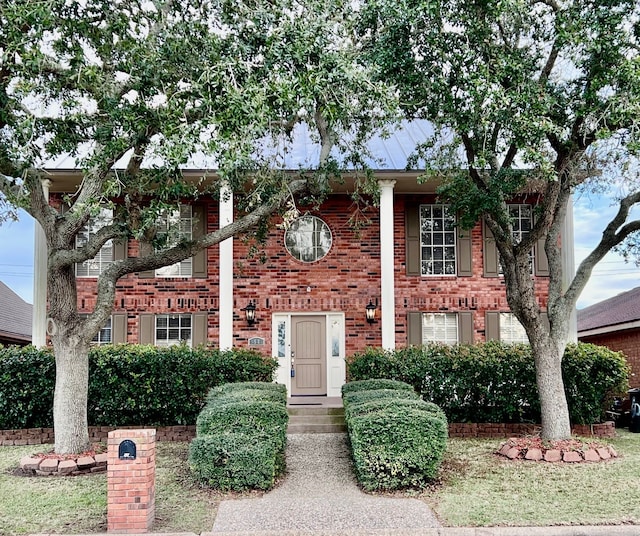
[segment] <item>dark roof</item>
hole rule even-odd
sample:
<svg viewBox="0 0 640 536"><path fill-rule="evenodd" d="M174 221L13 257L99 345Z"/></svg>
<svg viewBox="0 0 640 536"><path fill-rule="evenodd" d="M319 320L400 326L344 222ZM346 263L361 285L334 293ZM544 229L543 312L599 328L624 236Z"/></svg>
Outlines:
<svg viewBox="0 0 640 536"><path fill-rule="evenodd" d="M32 339L32 305L27 303L14 292L10 288L0 281L0 342L9 343L30 343Z"/></svg>
<svg viewBox="0 0 640 536"><path fill-rule="evenodd" d="M635 288L608 299L577 311L577 318L578 332L618 325L640 320L640 287Z"/></svg>

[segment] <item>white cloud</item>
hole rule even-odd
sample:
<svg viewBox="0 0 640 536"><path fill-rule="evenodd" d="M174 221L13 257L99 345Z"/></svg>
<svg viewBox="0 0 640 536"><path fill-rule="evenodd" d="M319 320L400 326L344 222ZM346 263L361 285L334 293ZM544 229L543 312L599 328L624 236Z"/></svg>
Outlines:
<svg viewBox="0 0 640 536"><path fill-rule="evenodd" d="M611 252L604 257L595 267L589 280L576 305L580 309L604 300L631 289L640 286L640 269L634 263L628 263L618 254ZM574 214L574 250L576 267L593 250L601 238L603 230L617 211L617 207L611 204L610 199L593 195L583 195L575 199Z"/></svg>

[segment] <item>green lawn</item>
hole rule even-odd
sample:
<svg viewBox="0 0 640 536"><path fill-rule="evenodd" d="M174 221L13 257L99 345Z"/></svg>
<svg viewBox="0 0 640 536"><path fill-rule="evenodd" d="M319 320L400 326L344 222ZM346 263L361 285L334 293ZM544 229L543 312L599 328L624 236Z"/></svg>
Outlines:
<svg viewBox="0 0 640 536"><path fill-rule="evenodd" d="M452 526L640 523L640 435L621 431L616 439L610 441L621 455L618 459L596 464L569 465L514 461L494 455L500 440L450 440L439 483L419 496L434 509L444 526ZM21 457L49 447L23 447L0 447L0 535L9 536L32 533L61 533L74 534L106 531L106 474L65 478L16 476L15 470ZM201 489L190 480L186 467L188 443L157 443L156 520L152 529L156 532L188 531L197 533L211 531L218 504L225 495Z"/></svg>
<svg viewBox="0 0 640 536"><path fill-rule="evenodd" d="M50 446L0 447L0 534L4 536L32 533L63 533L72 534L98 532L106 532L107 512L107 498L106 473L75 477L33 477L15 476L14 472L21 456L50 448ZM188 443L163 443L157 443L156 488L156 517L153 530L159 532L191 531L197 533L211 531L221 495L201 489L190 481L186 468Z"/></svg>
<svg viewBox="0 0 640 536"><path fill-rule="evenodd" d="M640 435L619 430L617 438L609 441L621 456L617 459L593 464L550 464L542 462L516 461L493 455L498 442L494 440L469 440L451 439L443 467L441 484L421 497L435 510L443 525L452 526L585 524L599 524L640 523Z"/></svg>

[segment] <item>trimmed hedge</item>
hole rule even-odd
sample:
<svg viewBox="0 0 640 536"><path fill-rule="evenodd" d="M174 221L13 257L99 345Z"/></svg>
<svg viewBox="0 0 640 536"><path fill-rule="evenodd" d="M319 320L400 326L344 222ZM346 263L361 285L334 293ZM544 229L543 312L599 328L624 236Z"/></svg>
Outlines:
<svg viewBox="0 0 640 536"><path fill-rule="evenodd" d="M382 409L391 409L398 410L407 409L423 411L446 421L446 416L441 408L430 402L426 402L419 399L401 399L381 398L379 399L366 401L354 404L349 403L345 409L345 419L353 415L364 415L370 413L376 412Z"/></svg>
<svg viewBox="0 0 640 536"><path fill-rule="evenodd" d="M411 388L402 390L394 389L381 389L361 390L344 394L343 397L344 405L357 405L375 400L383 399L387 400L391 399L395 400L400 399L405 399L415 400L420 398L418 394Z"/></svg>
<svg viewBox="0 0 640 536"><path fill-rule="evenodd" d="M163 426L194 424L211 388L229 382L258 381L271 382L277 366L277 361L250 350L238 349L223 351L201 348L193 349L183 346L164 348L139 345L111 345L91 348L89 355L89 376L88 415L89 425L120 426L136 425ZM40 350L30 347L0 347L0 429L12 429L52 427L53 394L55 383L55 361L51 349Z"/></svg>
<svg viewBox="0 0 640 536"><path fill-rule="evenodd" d="M351 381L343 385L341 389L343 396L360 391L367 391L381 389L405 390L414 391L412 386L402 381L382 378L375 378L373 379L365 379L358 381Z"/></svg>
<svg viewBox="0 0 640 536"><path fill-rule="evenodd" d="M277 474L275 447L273 443L267 440L257 441L255 434L234 432L222 432L217 434L196 437L191 442L189 452L189 461L191 469L202 484L225 491L234 490L254 489L267 490L272 486Z"/></svg>
<svg viewBox="0 0 640 536"><path fill-rule="evenodd" d="M284 385L274 384L257 385L252 382L225 385L212 390L208 397L207 404L198 417L196 428L197 437L190 444L189 463L192 473L202 484L223 490L269 489L274 485L277 477L285 471L286 432L288 421L286 406L286 389Z"/></svg>
<svg viewBox="0 0 640 536"><path fill-rule="evenodd" d="M55 382L55 361L51 349L39 350L32 346L22 348L14 346L5 347L0 344L0 429L52 428L53 418L53 397Z"/></svg>
<svg viewBox="0 0 640 536"><path fill-rule="evenodd" d="M359 384L353 392L347 383L344 392L345 415L356 476L361 486L367 491L412 488L423 488L436 477L445 452L449 426L442 410L433 404L420 400L411 387L406 384L396 389L374 389L370 391L362 390ZM372 386L377 387L381 383L371 382Z"/></svg>
<svg viewBox="0 0 640 536"><path fill-rule="evenodd" d="M207 397L207 404L222 404L230 401L245 400L269 401L286 405L287 399L286 388L279 384L259 382L244 382L242 383L230 383L215 388L211 390Z"/></svg>
<svg viewBox="0 0 640 536"><path fill-rule="evenodd" d="M426 399L442 408L450 422L488 422L507 423L540 422L540 410L534 363L529 345L509 345L492 341L473 345L460 345L456 346L432 345L399 349L393 352L370 348L351 357L348 363L348 377L352 380L385 378L407 382ZM592 424L602 420L613 396L626 392L629 369L623 354L602 347L583 343L567 345L562 365L571 421L575 424Z"/></svg>

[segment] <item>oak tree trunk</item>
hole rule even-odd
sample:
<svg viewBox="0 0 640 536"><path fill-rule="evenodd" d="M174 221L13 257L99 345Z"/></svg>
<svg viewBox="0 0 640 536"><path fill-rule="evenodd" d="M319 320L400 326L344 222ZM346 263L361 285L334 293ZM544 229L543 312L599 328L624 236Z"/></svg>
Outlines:
<svg viewBox="0 0 640 536"><path fill-rule="evenodd" d="M564 387L561 364L564 351L548 337L543 340L537 340L531 341L531 345L536 367L536 377L541 409L542 438L546 440L556 440L569 438L571 434L571 428L567 400Z"/></svg>
<svg viewBox="0 0 640 536"><path fill-rule="evenodd" d="M90 446L88 431L87 406L88 394L88 345L84 344L73 337L67 337L63 334L52 336L56 365L56 376L53 415L54 419L55 449L56 454L68 454L79 453L89 450Z"/></svg>
<svg viewBox="0 0 640 536"><path fill-rule="evenodd" d="M77 292L74 266L65 264L53 267L50 260L47 285L48 289L49 313L47 328L53 347L56 365L56 376L53 413L56 454L78 454L86 451L90 448L87 412L89 369L89 352L91 336L86 330L81 329L82 323L77 311Z"/></svg>

